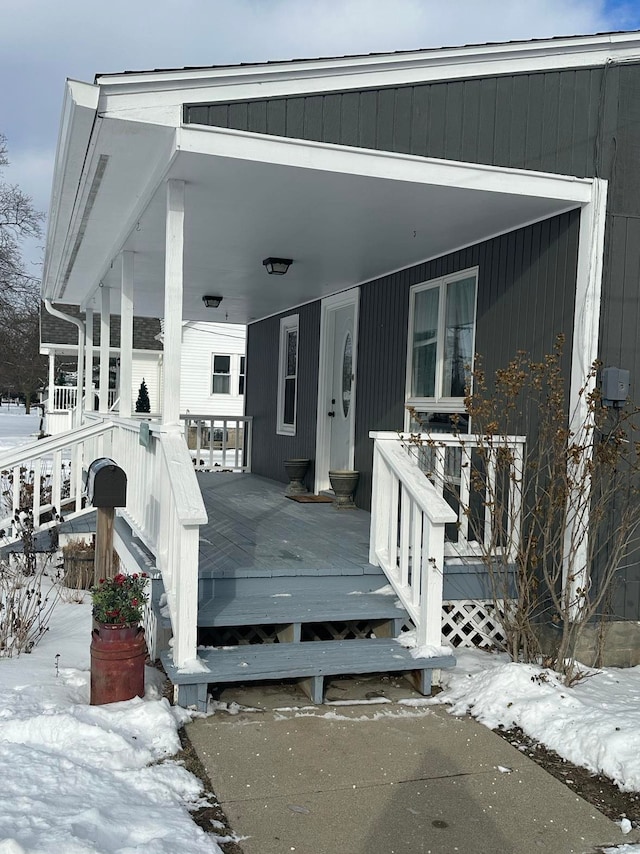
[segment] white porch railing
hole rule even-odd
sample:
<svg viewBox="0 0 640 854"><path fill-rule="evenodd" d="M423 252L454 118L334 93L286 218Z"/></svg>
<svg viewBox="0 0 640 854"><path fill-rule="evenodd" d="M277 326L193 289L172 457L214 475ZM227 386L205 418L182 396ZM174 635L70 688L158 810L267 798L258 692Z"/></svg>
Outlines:
<svg viewBox="0 0 640 854"><path fill-rule="evenodd" d="M206 512L189 453L179 428L164 428L149 422L149 439L146 447L140 444L140 425L139 421L115 419L110 456L127 474L128 482L127 505L122 514L136 533L154 555L163 580L173 631L173 655L176 666L181 667L188 661L196 658L199 526L207 522Z"/></svg>
<svg viewBox="0 0 640 854"><path fill-rule="evenodd" d="M165 428L149 423L149 438L141 445L140 422L87 414L85 425L67 433L14 449L0 456L2 510L0 516L9 526L15 511L32 509L37 528L54 522L44 515L54 507L79 511L82 506L83 489L82 474L92 460L102 456L111 457L126 472L128 481L127 506L119 511L155 557L166 591L173 632L173 654L176 665L182 667L196 656L199 526L208 520L190 456L179 428Z"/></svg>
<svg viewBox="0 0 640 854"><path fill-rule="evenodd" d="M486 436L470 434L433 433L429 434L392 434L417 461L419 466L439 492L456 511L456 525L448 528L445 544L445 556L461 558L479 557L491 550L513 556L518 548L520 540L521 491L526 441L524 436ZM497 502L506 514L498 531L491 510Z"/></svg>
<svg viewBox="0 0 640 854"><path fill-rule="evenodd" d="M77 398L77 388L74 386L63 386L55 385L51 391L51 393L47 392L47 397L46 402L48 411L69 410L75 409ZM117 389L108 389L108 408L111 410L118 399L119 393ZM94 394L98 395L98 390L95 386L92 386Z"/></svg>
<svg viewBox="0 0 640 854"><path fill-rule="evenodd" d="M373 487L369 561L382 568L416 627L418 646L441 646L441 626L445 524L456 521L455 513L403 448L397 434L373 432L369 435L374 438Z"/></svg>
<svg viewBox="0 0 640 854"><path fill-rule="evenodd" d="M439 643L442 600L442 574L445 557L475 561L490 552L506 554L512 560L519 544L522 503L521 489L524 460L525 438L520 436L491 437L434 433L421 435L374 432L374 455L370 561L381 566L417 628L419 642ZM497 501L507 516L498 529L490 511Z"/></svg>
<svg viewBox="0 0 640 854"><path fill-rule="evenodd" d="M49 397L47 401L47 408L49 411L54 410L70 410L75 409L77 397L77 388L74 386L65 386L55 385L49 392Z"/></svg>
<svg viewBox="0 0 640 854"><path fill-rule="evenodd" d="M11 537L15 514L20 511L32 510L36 529L55 524L54 512L61 514L80 510L82 506L82 470L87 464L87 452L94 444L97 438L109 433L112 427L109 423L98 422L77 428L66 433L13 449L0 455L0 525Z"/></svg>
<svg viewBox="0 0 640 854"><path fill-rule="evenodd" d="M251 472L251 454L252 420L251 416L224 416L189 413L179 416L184 423L184 434L195 469L204 471L223 470L242 471Z"/></svg>

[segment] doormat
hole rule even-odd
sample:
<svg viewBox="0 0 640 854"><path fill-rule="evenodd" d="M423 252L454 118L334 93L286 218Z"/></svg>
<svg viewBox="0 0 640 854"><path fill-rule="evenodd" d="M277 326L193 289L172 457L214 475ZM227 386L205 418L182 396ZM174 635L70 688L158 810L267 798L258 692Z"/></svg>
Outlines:
<svg viewBox="0 0 640 854"><path fill-rule="evenodd" d="M298 495L290 495L284 496L299 503L333 503L333 498L329 496L325 495L303 494Z"/></svg>

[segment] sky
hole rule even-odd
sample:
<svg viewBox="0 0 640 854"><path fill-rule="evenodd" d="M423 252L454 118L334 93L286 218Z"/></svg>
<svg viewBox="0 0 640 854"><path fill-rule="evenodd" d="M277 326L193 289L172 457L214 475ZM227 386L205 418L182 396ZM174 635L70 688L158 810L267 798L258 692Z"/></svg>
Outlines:
<svg viewBox="0 0 640 854"><path fill-rule="evenodd" d="M37 209L47 212L65 78L92 82L96 73L157 68L223 64L438 47L465 44L640 29L640 0L415 0L112 0L108 5L71 0L0 0L0 130L8 139L10 166L1 177L31 194ZM40 256L35 247L27 252L32 263Z"/></svg>

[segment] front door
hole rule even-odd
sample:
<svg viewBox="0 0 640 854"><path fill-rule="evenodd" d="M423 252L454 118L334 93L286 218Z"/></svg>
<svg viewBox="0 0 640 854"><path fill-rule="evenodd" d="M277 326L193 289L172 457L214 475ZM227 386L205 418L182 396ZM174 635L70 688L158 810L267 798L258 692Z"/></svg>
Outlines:
<svg viewBox="0 0 640 854"><path fill-rule="evenodd" d="M321 331L321 359L318 406L318 426L316 468L316 491L329 487L328 471L354 469L355 384L357 339L357 312L359 291L355 289L323 300Z"/></svg>

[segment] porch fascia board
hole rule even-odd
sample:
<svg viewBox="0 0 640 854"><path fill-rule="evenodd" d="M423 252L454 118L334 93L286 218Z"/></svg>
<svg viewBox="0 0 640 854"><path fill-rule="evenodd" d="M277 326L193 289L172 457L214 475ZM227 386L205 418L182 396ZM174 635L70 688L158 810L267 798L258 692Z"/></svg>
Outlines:
<svg viewBox="0 0 640 854"><path fill-rule="evenodd" d="M422 157L378 150L361 148L205 126L183 125L176 133L177 151L236 159L256 161L276 165L407 182L564 201L572 207L590 203L592 179L526 170Z"/></svg>
<svg viewBox="0 0 640 854"><path fill-rule="evenodd" d="M118 100L118 109L141 109L140 120L145 121L144 111L152 101L154 107L173 107L182 100L191 103L219 102L390 86L517 73L600 66L612 62L631 62L640 60L640 33L634 32L546 39L486 45L476 45L391 53L311 59L245 65L116 73L100 75L96 79L103 93L103 106L109 111Z"/></svg>
<svg viewBox="0 0 640 854"><path fill-rule="evenodd" d="M54 168L54 178L49 209L45 256L43 270L43 283L48 282L61 266L65 252L66 244L56 246L57 250L54 254L50 248L57 243L56 237L69 225L76 199L76 190L80 183L87 149L94 129L99 97L99 87L77 81L67 80L63 103L62 118L58 138ZM43 289L43 296L49 296L48 292Z"/></svg>

